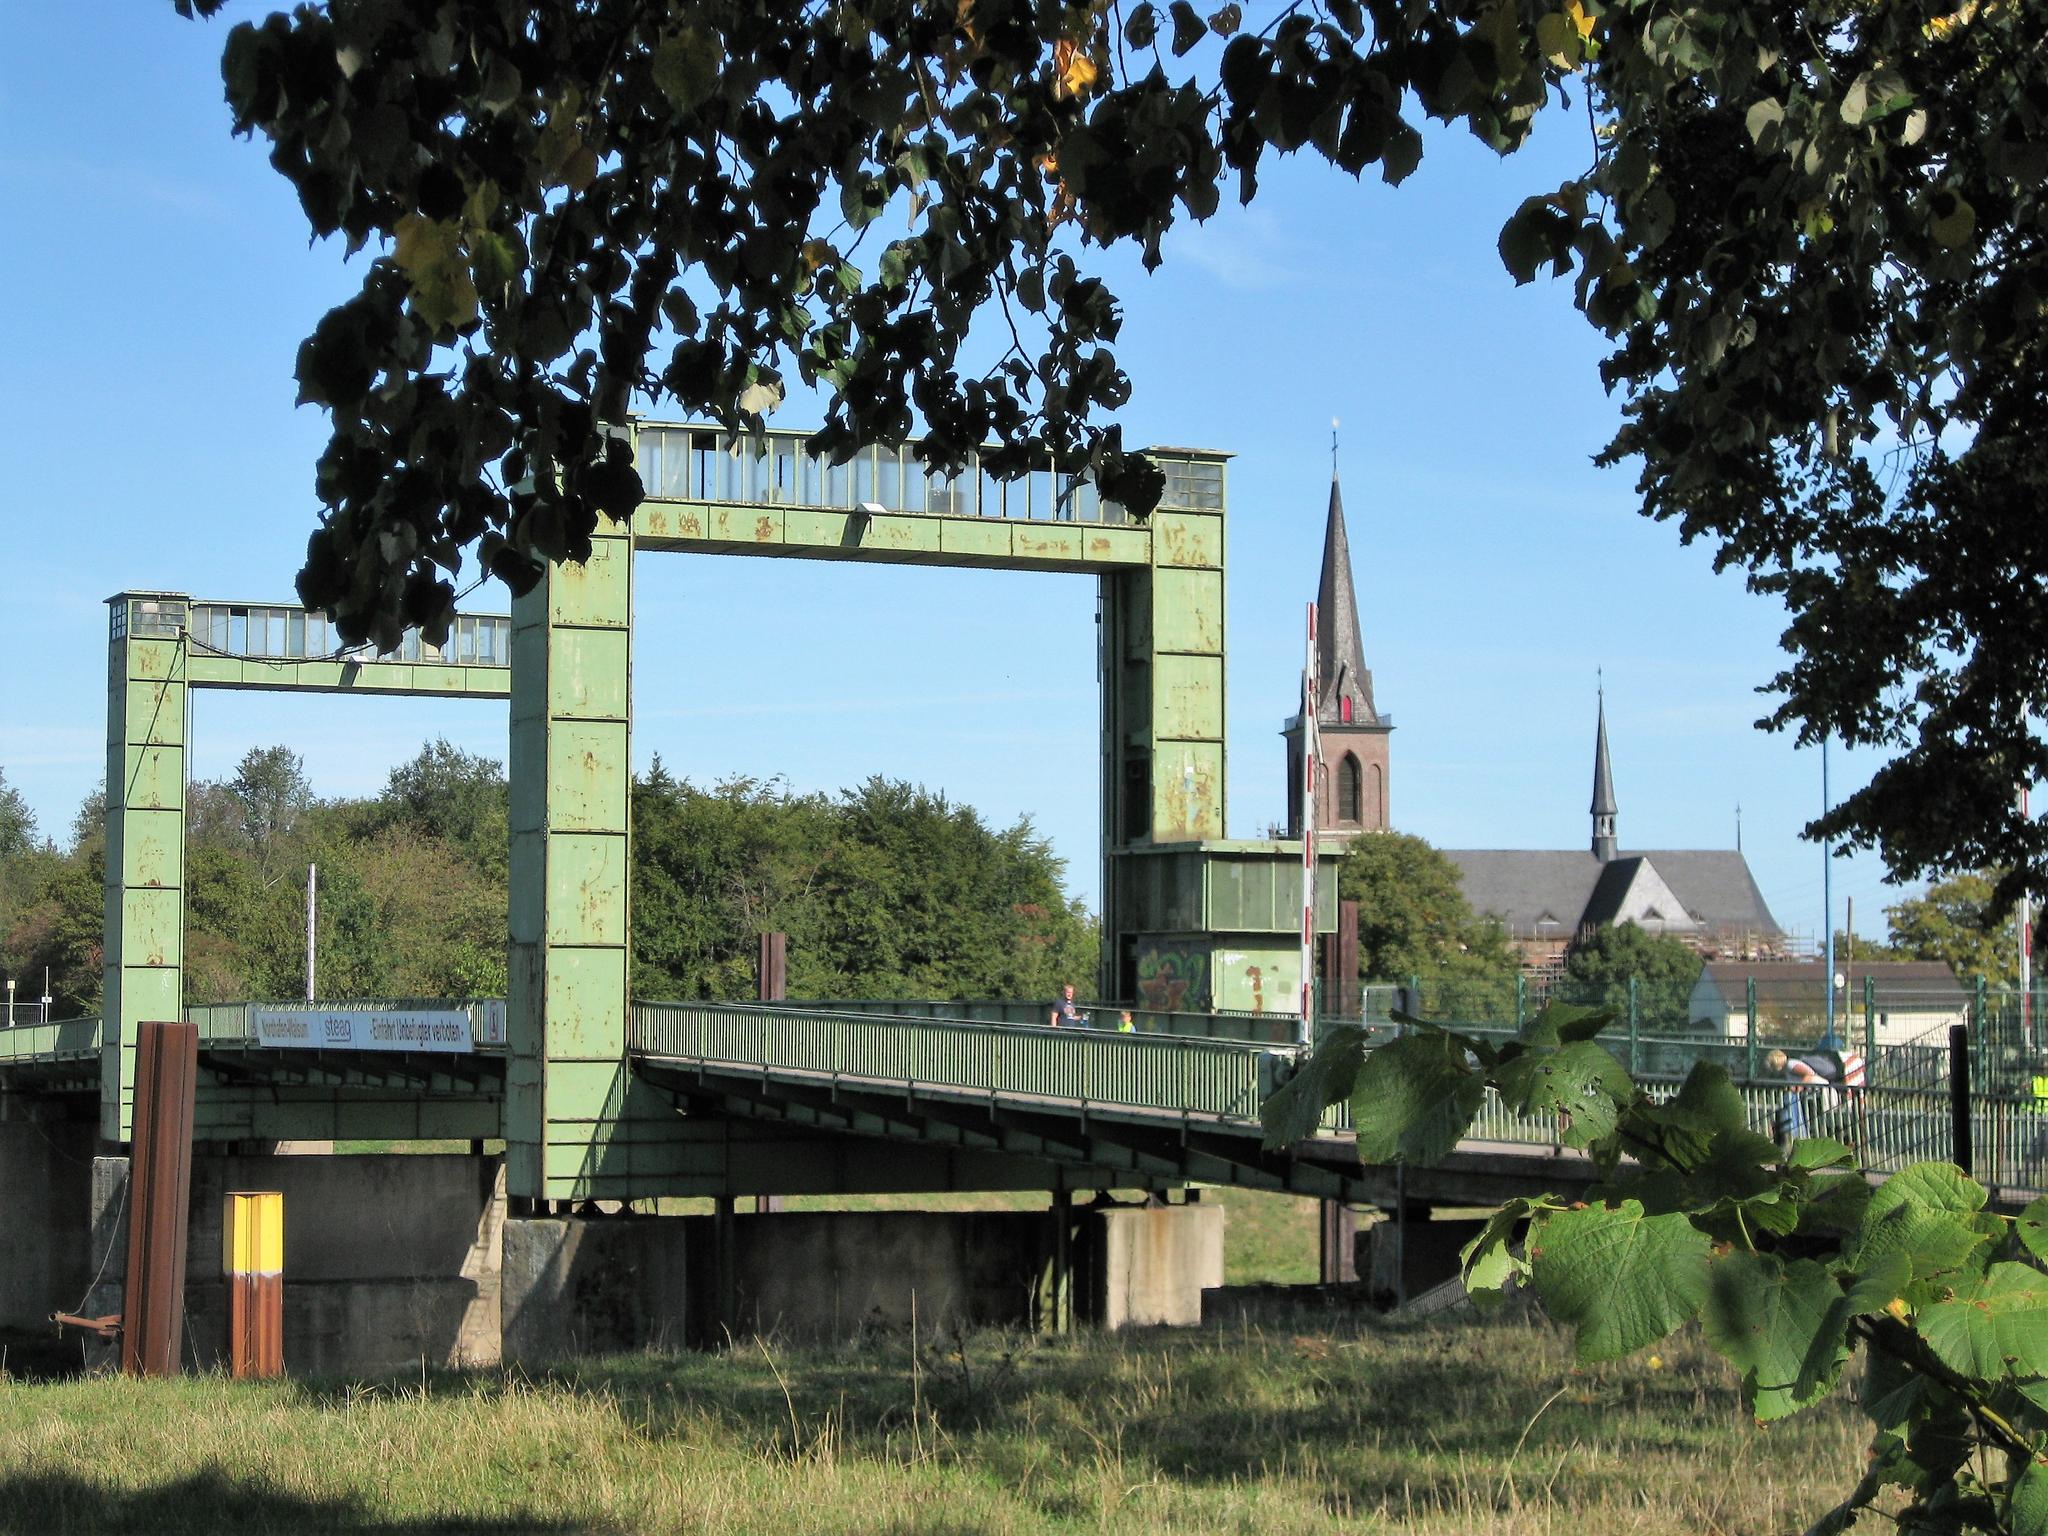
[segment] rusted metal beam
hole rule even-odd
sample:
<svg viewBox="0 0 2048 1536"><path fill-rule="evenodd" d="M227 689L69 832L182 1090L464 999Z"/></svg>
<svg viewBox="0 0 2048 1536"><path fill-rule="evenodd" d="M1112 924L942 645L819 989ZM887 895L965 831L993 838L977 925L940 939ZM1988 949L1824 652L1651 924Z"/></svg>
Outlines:
<svg viewBox="0 0 2048 1536"><path fill-rule="evenodd" d="M1355 1209L1345 1201L1325 1199L1320 1202L1319 1244L1319 1279L1325 1285L1349 1283L1358 1280L1356 1262L1357 1218Z"/></svg>
<svg viewBox="0 0 2048 1536"><path fill-rule="evenodd" d="M120 1337L122 1320L119 1314L89 1317L59 1311L50 1314L50 1321L61 1327L67 1326L93 1333L102 1339L111 1340Z"/></svg>
<svg viewBox="0 0 2048 1536"><path fill-rule="evenodd" d="M783 1001L787 995L787 933L779 931L760 933L757 964L758 1000L765 1002Z"/></svg>
<svg viewBox="0 0 2048 1536"><path fill-rule="evenodd" d="M225 1196L223 1214L223 1266L227 1281L228 1345L230 1372L236 1380L282 1376L283 1195L278 1192L230 1192Z"/></svg>
<svg viewBox="0 0 2048 1536"><path fill-rule="evenodd" d="M179 1365L178 1343L182 1329L199 1029L188 1022L145 1021L139 1025L129 1197L129 1229L121 1345L124 1374L174 1375Z"/></svg>

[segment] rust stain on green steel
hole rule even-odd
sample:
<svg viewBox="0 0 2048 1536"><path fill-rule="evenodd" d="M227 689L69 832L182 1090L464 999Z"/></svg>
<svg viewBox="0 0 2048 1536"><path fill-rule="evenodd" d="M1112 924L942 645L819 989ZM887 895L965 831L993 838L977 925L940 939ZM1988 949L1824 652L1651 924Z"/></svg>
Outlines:
<svg viewBox="0 0 2048 1536"><path fill-rule="evenodd" d="M1156 564L1163 566L1205 568L1220 568L1222 564L1219 535L1220 519L1207 515L1160 511L1153 515L1152 524Z"/></svg>
<svg viewBox="0 0 2048 1536"><path fill-rule="evenodd" d="M763 515L757 518L755 528L755 541L759 543L767 543L774 542L775 538L774 518Z"/></svg>

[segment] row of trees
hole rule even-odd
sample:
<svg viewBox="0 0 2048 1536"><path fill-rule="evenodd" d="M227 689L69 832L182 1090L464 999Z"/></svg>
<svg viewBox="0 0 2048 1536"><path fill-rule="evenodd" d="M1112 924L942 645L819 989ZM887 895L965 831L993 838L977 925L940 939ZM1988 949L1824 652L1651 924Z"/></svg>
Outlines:
<svg viewBox="0 0 2048 1536"><path fill-rule="evenodd" d="M743 997L753 990L754 934L777 929L790 933L791 991L806 996L1038 997L1094 975L1096 924L1062 888L1063 864L1027 820L1000 831L938 793L879 777L837 796L795 793L780 782L734 779L704 790L674 778L658 761L635 785L635 990L644 996ZM192 784L188 802L188 992L194 1000L295 995L302 987L304 888L308 864L320 867L320 991L326 996L503 995L508 834L506 782L500 765L437 740L394 771L375 798L321 800L288 748L252 749L228 779ZM1340 896L1359 902L1361 974L1368 980L1422 979L1481 1005L1513 992L1519 961L1500 924L1471 910L1452 862L1421 838L1392 833L1356 840L1340 865ZM46 966L61 1010L89 1012L98 1000L104 852L100 795L83 804L64 846L40 834L26 804L0 774L0 970L39 986ZM2015 916L1995 914L1996 871L1957 875L1887 909L1889 943L1856 942L1857 958L1942 960L1963 977L2015 980ZM1698 957L1680 942L1627 925L1593 934L1570 955L1565 974L1583 996L1638 986L1682 1000L1698 973Z"/></svg>
<svg viewBox="0 0 2048 1536"><path fill-rule="evenodd" d="M818 996L1051 997L1061 982L1092 976L1098 940L1092 918L1062 890L1063 864L1027 820L993 830L972 810L919 787L879 778L837 796L792 793L785 784L737 780L700 791L656 764L635 787L634 985L645 996L735 998L753 995L755 934L777 928L791 933L791 990ZM307 867L318 866L318 990L323 997L502 996L506 988L507 786L500 764L437 741L391 773L381 794L367 799L320 799L296 755L282 746L251 750L227 780L194 782L188 790L186 988L192 1002L299 995L304 983ZM82 806L66 846L40 835L24 801L0 779L0 972L40 986L46 967L59 1016L95 1012L99 1003L105 851L100 794Z"/></svg>

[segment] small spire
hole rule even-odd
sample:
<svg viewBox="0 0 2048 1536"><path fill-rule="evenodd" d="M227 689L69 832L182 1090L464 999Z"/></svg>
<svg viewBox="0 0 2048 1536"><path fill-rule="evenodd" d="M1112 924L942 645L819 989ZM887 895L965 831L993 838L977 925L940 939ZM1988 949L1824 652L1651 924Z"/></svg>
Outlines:
<svg viewBox="0 0 2048 1536"><path fill-rule="evenodd" d="M1739 854L1742 850L1742 808L1739 801L1735 805L1735 849Z"/></svg>
<svg viewBox="0 0 2048 1536"><path fill-rule="evenodd" d="M1592 853L1603 862L1613 859L1617 851L1615 826L1617 807L1613 785L1604 710L1604 675L1597 684L1598 708L1593 794L1590 810L1592 818Z"/></svg>
<svg viewBox="0 0 2048 1536"><path fill-rule="evenodd" d="M1339 418L1333 416L1331 421L1332 437L1331 444L1333 485L1338 479L1338 456L1339 444L1338 431L1340 424Z"/></svg>
<svg viewBox="0 0 2048 1536"><path fill-rule="evenodd" d="M1339 481L1334 475L1334 439L1333 435L1333 473L1318 594L1318 660L1321 694L1318 704L1319 717L1325 721L1364 725L1378 724L1370 672L1366 665Z"/></svg>

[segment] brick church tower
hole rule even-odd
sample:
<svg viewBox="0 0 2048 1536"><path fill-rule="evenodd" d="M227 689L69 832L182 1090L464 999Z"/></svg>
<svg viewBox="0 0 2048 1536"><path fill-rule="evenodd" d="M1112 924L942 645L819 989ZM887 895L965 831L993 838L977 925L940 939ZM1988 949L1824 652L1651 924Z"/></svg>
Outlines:
<svg viewBox="0 0 2048 1536"><path fill-rule="evenodd" d="M1318 771L1318 840L1339 839L1389 828L1389 738L1393 721L1375 710L1371 674L1365 663L1340 489L1334 470L1318 596L1318 655L1321 695L1316 708L1322 758ZM1303 820L1301 800L1303 723L1297 713L1283 727L1288 763L1288 836L1300 836Z"/></svg>

